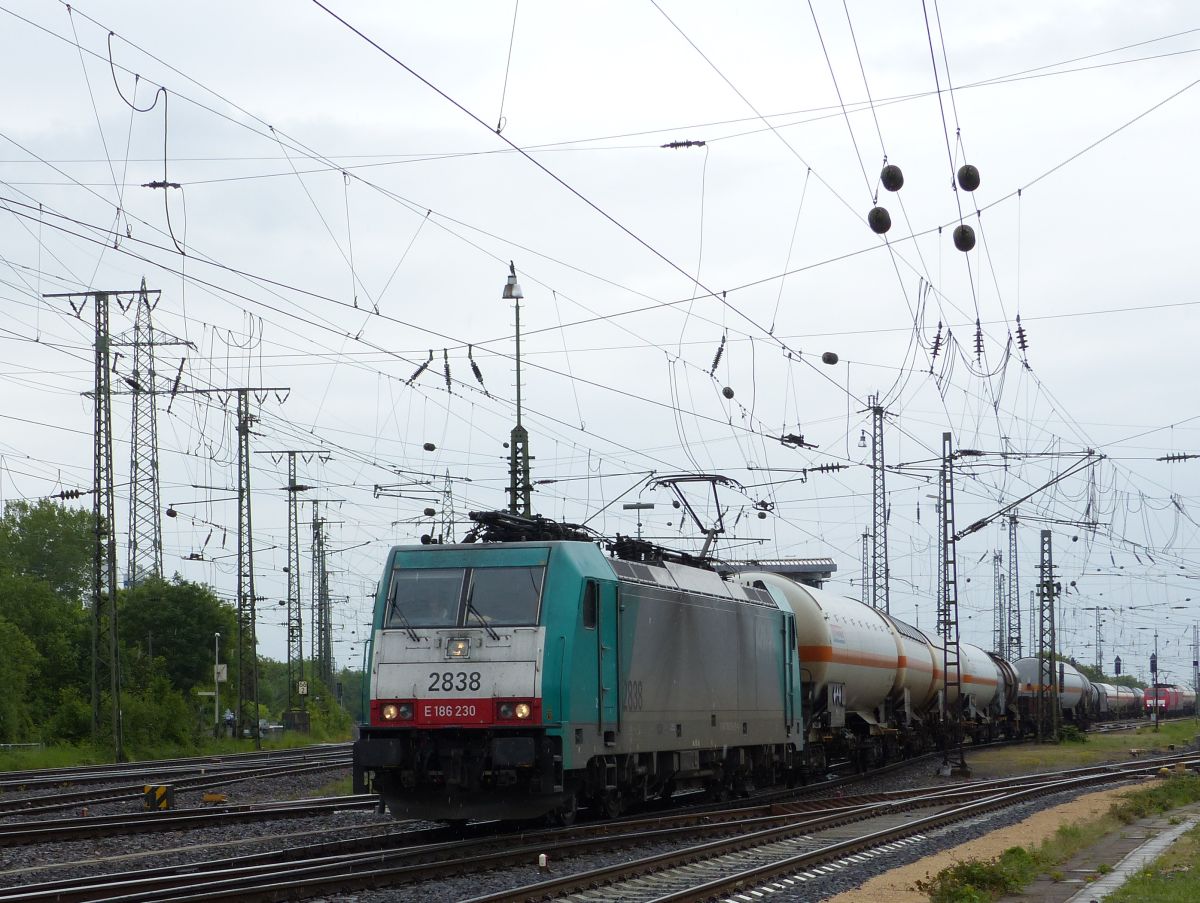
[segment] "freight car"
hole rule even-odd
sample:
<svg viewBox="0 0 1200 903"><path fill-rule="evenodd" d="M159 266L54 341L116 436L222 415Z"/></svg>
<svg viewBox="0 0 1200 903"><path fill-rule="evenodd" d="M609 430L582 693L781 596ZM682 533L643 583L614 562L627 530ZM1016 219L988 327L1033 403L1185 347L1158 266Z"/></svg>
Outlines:
<svg viewBox="0 0 1200 903"><path fill-rule="evenodd" d="M1134 688L1103 683L1092 683L1098 693L1098 701L1097 712L1101 719L1113 719L1127 717L1136 717L1142 714L1142 691Z"/></svg>
<svg viewBox="0 0 1200 903"><path fill-rule="evenodd" d="M594 542L562 541L406 546L392 548L377 594L371 648L369 718L354 746L355 789L378 793L397 816L455 821L483 817L528 818L545 815L569 822L580 802L613 816L632 803L699 786L718 796L795 778L803 743L795 618L775 591L727 582L714 572L669 561L646 563L606 558Z"/></svg>

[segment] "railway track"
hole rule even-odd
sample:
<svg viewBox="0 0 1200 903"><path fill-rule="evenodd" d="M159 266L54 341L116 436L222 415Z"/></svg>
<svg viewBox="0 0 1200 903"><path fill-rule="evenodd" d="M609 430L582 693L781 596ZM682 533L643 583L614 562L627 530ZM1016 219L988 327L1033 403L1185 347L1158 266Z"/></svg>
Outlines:
<svg viewBox="0 0 1200 903"><path fill-rule="evenodd" d="M179 831L256 821L293 819L337 811L378 809L379 799L373 796L356 795L271 803L263 803L118 814L114 815L32 820L0 824L0 847L7 847L161 831Z"/></svg>
<svg viewBox="0 0 1200 903"><path fill-rule="evenodd" d="M110 803L142 799L145 784L172 784L177 792L196 791L259 779L346 767L350 765L350 749L337 748L299 755L268 757L249 760L219 761L215 763L198 760L185 767L168 766L162 770L153 763L144 763L136 770L101 771L103 778L89 771L73 772L70 780L40 778L39 788L84 785L85 789L51 793L0 796L0 815L28 816L59 811L84 803L89 804ZM14 779L9 781L10 788L30 786ZM138 778L136 783L112 785L114 781Z"/></svg>
<svg viewBox="0 0 1200 903"><path fill-rule="evenodd" d="M142 761L138 762L0 772L0 793L51 787L59 787L142 779L164 780L168 777L200 774L223 769L231 770L266 763L279 764L333 757L349 758L351 751L351 743L337 743L287 749Z"/></svg>
<svg viewBox="0 0 1200 903"><path fill-rule="evenodd" d="M1043 795L1152 773L1165 764L1200 761L1194 754L1044 775L875 794L831 800L802 800L600 823L565 829L496 834L470 839L447 840L447 829L391 833L345 843L335 842L196 864L7 888L0 892L0 901L55 901L244 900L296 899L432 881L537 862L537 854L553 850L557 869L571 856L658 845L678 845L669 852L478 898L478 903L558 897L608 886L607 899L707 899L725 892L715 883L736 872L738 888L783 878L802 883L804 871L864 855L861 851L881 848L948 823ZM708 896L678 897L663 894L691 893L699 885Z"/></svg>

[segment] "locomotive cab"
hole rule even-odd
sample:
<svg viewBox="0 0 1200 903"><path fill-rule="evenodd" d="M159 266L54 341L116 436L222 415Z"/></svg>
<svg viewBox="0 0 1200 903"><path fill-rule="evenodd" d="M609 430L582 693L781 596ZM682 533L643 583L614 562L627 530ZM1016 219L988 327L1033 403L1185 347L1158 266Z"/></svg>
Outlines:
<svg viewBox="0 0 1200 903"><path fill-rule="evenodd" d="M355 748L355 790L379 792L396 815L457 820L467 805L478 816L476 796L485 790L506 813L520 810L521 800L561 792L561 750L559 740L545 734L541 673L545 628L540 623L549 552L545 547L496 549L486 556L455 546L394 549L377 600L371 655L369 723L362 726Z"/></svg>

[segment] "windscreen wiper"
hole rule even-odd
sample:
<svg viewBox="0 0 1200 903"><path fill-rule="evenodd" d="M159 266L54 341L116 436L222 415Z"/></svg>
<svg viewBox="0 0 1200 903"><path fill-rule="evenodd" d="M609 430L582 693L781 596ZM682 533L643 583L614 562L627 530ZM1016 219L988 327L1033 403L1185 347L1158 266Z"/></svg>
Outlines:
<svg viewBox="0 0 1200 903"><path fill-rule="evenodd" d="M473 614L480 622L487 632L490 638L494 640L499 640L499 634L494 630L481 613L474 605L470 596L468 596L467 603L467 610L468 614Z"/></svg>
<svg viewBox="0 0 1200 903"><path fill-rule="evenodd" d="M397 606L396 601L398 583L393 580L388 597L390 615L398 620L401 626L406 632L408 636L412 641L416 642L420 640L419 636L415 631L401 609Z"/></svg>

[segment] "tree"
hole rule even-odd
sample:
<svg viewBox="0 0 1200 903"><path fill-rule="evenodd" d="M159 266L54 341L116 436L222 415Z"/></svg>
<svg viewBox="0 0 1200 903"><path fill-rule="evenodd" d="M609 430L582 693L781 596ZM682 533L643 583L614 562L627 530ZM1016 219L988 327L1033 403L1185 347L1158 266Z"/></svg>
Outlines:
<svg viewBox="0 0 1200 903"><path fill-rule="evenodd" d="M39 657L33 643L13 624L0 616L0 689L0 742L13 742L27 739L31 734L33 722L27 701L27 687L29 679L36 669Z"/></svg>
<svg viewBox="0 0 1200 903"><path fill-rule="evenodd" d="M33 645L37 652L35 669L30 683L28 703L35 713L49 711L62 688L69 686L84 686L89 682L90 642L86 610L78 602L59 595L42 579L28 575L9 574L0 574L0 616L16 627Z"/></svg>
<svg viewBox="0 0 1200 903"><path fill-rule="evenodd" d="M44 581L55 595L81 603L89 591L95 538L91 514L81 509L73 509L51 501L41 500L35 503L14 500L7 503L0 518L0 573L31 577Z"/></svg>
<svg viewBox="0 0 1200 903"><path fill-rule="evenodd" d="M352 722L359 723L365 720L363 694L365 683L364 671L343 667L338 674L336 679L341 691L341 705L349 712Z"/></svg>
<svg viewBox="0 0 1200 903"><path fill-rule="evenodd" d="M221 633L223 649L233 649L236 635L236 614L232 606L218 598L209 587L185 581L178 577L171 581L155 578L145 580L118 596L121 639L134 661L144 658L162 660L164 673L171 686L185 693L197 686L207 686L212 684L214 659L214 633Z"/></svg>
<svg viewBox="0 0 1200 903"><path fill-rule="evenodd" d="M1080 663L1071 658L1059 657L1072 665L1092 683L1102 683L1133 688L1143 688L1147 685L1131 675L1109 676L1105 675L1102 670L1095 667Z"/></svg>
<svg viewBox="0 0 1200 903"><path fill-rule="evenodd" d="M83 601L90 585L94 537L89 513L44 500L34 503L19 501L8 502L0 519L0 615L31 643L36 653L28 659L32 670L22 699L35 721L42 722L53 712L61 691L68 687L85 687L89 681L90 642L87 612ZM5 682L2 690L11 696L14 688Z"/></svg>

